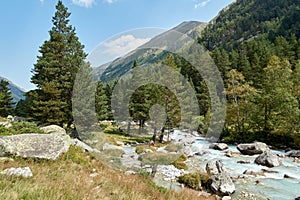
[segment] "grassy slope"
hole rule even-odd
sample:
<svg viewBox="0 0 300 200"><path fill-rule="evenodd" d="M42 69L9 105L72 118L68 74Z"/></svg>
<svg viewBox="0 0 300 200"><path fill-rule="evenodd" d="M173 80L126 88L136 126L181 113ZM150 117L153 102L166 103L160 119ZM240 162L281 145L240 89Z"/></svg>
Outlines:
<svg viewBox="0 0 300 200"><path fill-rule="evenodd" d="M89 154L83 152L75 147L71 147L68 153L64 154L58 161L36 161L29 159L13 158L15 159L0 159L0 171L9 167L22 167L29 166L34 174L32 178L26 179L0 176L0 194L1 200L26 199L61 199L66 200L99 199L103 200L108 199L140 200L145 199L166 199L175 200L185 199L189 200L194 199L215 199L215 197L199 197L196 191L185 189L179 193L172 191L166 191L154 185L150 178L137 175L126 175L119 171L113 169L106 164L93 159ZM94 177L90 174L98 174Z"/></svg>

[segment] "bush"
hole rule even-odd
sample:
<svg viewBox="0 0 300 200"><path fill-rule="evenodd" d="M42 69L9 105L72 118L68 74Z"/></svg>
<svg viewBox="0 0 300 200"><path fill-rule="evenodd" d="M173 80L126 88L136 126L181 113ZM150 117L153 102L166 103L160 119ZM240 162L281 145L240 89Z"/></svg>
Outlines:
<svg viewBox="0 0 300 200"><path fill-rule="evenodd" d="M0 136L5 136L13 134L6 128L2 125L0 125Z"/></svg>
<svg viewBox="0 0 300 200"><path fill-rule="evenodd" d="M35 123L29 122L20 122L16 123L13 123L11 127L7 128L1 125L0 126L0 135L3 136L14 135L18 134L33 133L44 133Z"/></svg>
<svg viewBox="0 0 300 200"><path fill-rule="evenodd" d="M16 134L33 133L44 133L35 123L31 122L17 122L19 123L14 123L13 122L12 127L8 128L14 133L12 134Z"/></svg>
<svg viewBox="0 0 300 200"><path fill-rule="evenodd" d="M184 184L185 186L195 190L202 190L203 188L208 189L209 187L209 178L208 174L196 173L188 173L190 174L185 174L181 176L178 178L178 182Z"/></svg>
<svg viewBox="0 0 300 200"><path fill-rule="evenodd" d="M188 166L183 162L187 160L187 159L185 155L181 155L178 159L173 162L172 161L172 165L173 165L178 169L182 169L187 170L188 168Z"/></svg>

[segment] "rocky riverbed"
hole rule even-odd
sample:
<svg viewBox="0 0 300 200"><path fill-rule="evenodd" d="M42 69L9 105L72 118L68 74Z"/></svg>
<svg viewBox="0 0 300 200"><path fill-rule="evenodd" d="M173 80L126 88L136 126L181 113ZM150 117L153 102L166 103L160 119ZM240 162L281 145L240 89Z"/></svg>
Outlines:
<svg viewBox="0 0 300 200"><path fill-rule="evenodd" d="M294 199L300 195L300 164L296 158L288 156L292 151L286 152L278 150L271 150L267 147L259 143L258 146L264 150L259 152L256 148L256 153L250 153L250 155L243 154L238 150L237 146L231 145L227 147L223 144L218 147L209 142L204 137L188 134L180 131L176 131L170 136L173 143L181 143L184 147L177 153L184 153L189 157L185 162L188 166L188 170L178 170L170 166L157 166L156 173L154 180L158 185L168 188L179 190L183 186L176 182L176 178L182 174L196 171L206 173L205 166L210 161L214 161L221 160L228 173L232 179L236 188L235 193L231 195L233 199L262 199L287 200ZM135 152L135 147L126 147L125 155L130 154L131 161L128 163L129 159L123 159L123 163L127 163L127 167L130 162L135 166L139 165L143 168L142 164L137 162L139 156ZM266 150L268 155L275 156L275 166L268 165L257 164L257 159L267 155L263 155ZM166 153L168 152L163 148L159 148L158 151ZM151 166L148 166L148 171L151 171ZM168 153L172 154L175 152L170 152Z"/></svg>

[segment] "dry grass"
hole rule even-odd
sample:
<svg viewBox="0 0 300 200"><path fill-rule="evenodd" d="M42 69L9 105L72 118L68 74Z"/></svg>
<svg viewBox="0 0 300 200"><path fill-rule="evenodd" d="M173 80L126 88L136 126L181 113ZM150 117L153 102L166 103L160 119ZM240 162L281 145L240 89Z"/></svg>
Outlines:
<svg viewBox="0 0 300 200"><path fill-rule="evenodd" d="M212 199L216 197L199 197L196 191L185 189L179 193L164 190L154 185L150 178L137 175L126 175L119 171L113 169L107 165L99 162L79 149L72 147L69 152L56 161L42 161L26 160L18 158L14 158L14 160L0 160L0 170L12 167L22 167L29 166L34 174L32 178L26 179L0 176L0 194L1 200L8 200L21 199L30 200L41 199L46 200L50 199L57 200L90 200L98 199L101 200L155 200L173 200Z"/></svg>

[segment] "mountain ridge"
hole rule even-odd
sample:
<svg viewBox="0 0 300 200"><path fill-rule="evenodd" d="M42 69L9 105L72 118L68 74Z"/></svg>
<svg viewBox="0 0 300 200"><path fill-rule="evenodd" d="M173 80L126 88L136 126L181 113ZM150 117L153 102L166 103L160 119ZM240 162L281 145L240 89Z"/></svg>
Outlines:
<svg viewBox="0 0 300 200"><path fill-rule="evenodd" d="M168 46L166 38L169 36L172 36L172 34L177 33L182 34L182 36L191 38L196 39L206 25L206 23L195 21L185 21L181 23L181 24L154 37L148 42L142 45L135 50L132 51L120 58L118 58L111 62L100 66L94 69L94 73L96 72L95 76L99 78L104 82L108 82L117 78L127 73L131 69L134 59L141 65L150 61L153 63L157 60L161 60L166 57L167 53L160 49L149 49L149 47L160 45L166 43ZM181 38L184 40L185 38Z"/></svg>

